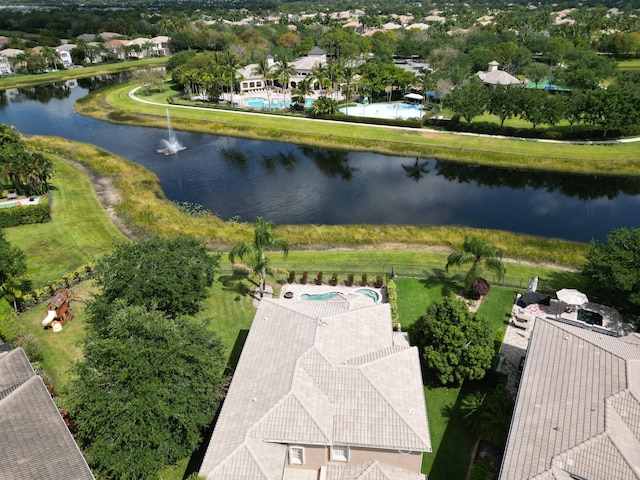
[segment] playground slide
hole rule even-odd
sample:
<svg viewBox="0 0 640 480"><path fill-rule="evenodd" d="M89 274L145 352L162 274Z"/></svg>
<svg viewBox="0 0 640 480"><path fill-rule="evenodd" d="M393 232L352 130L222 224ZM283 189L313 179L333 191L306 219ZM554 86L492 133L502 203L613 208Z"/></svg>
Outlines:
<svg viewBox="0 0 640 480"><path fill-rule="evenodd" d="M42 321L43 328L49 326L56 316L56 311L54 310L49 310L47 311L47 315Z"/></svg>

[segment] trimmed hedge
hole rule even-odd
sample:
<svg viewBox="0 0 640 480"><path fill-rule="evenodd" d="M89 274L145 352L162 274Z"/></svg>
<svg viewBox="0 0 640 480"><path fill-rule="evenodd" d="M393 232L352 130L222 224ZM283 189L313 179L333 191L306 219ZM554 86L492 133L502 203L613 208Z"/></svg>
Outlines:
<svg viewBox="0 0 640 480"><path fill-rule="evenodd" d="M51 209L47 201L34 205L19 207L6 208L0 209L0 228L12 227L27 224L44 223L51 220Z"/></svg>

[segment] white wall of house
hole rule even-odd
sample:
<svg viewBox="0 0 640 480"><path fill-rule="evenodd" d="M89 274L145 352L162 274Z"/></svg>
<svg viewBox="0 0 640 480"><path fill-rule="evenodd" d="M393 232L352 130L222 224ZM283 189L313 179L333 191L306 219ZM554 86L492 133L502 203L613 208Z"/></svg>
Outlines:
<svg viewBox="0 0 640 480"><path fill-rule="evenodd" d="M3 56L0 56L0 76L11 75L13 72L11 68L11 66L7 58Z"/></svg>

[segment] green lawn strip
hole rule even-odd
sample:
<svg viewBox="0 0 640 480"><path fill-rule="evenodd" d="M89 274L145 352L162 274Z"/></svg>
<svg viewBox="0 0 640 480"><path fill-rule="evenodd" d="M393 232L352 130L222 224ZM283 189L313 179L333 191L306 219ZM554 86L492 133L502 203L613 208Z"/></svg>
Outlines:
<svg viewBox="0 0 640 480"><path fill-rule="evenodd" d="M19 226L5 229L7 239L26 253L28 267L27 278L31 280L33 288L38 288L70 272L111 249L114 243L125 239L113 224L98 200L86 175L61 158L51 155L56 173L51 181L52 189L52 221L45 223ZM46 201L46 197L42 196L41 201Z"/></svg>
<svg viewBox="0 0 640 480"><path fill-rule="evenodd" d="M475 437L468 432L464 424L458 404L464 396L479 388L486 388L482 382L467 382L460 388L425 386L425 396L433 451L424 455L422 471L432 480L464 480L466 474ZM423 313L429 304L455 293L461 286L433 280L398 278L398 307L400 322L404 331ZM512 289L493 287L480 306L478 314L489 318L496 340L502 342L508 321L508 316L516 291Z"/></svg>
<svg viewBox="0 0 640 480"><path fill-rule="evenodd" d="M636 59L623 60L618 62L618 68L621 70L625 70L640 69L640 58L634 58Z"/></svg>
<svg viewBox="0 0 640 480"><path fill-rule="evenodd" d="M640 160L634 144L590 145L555 143L497 138L492 136L454 135L425 129L411 129L385 128L355 124L304 120L281 115L243 114L217 109L191 109L170 107L172 121L174 128L206 133L276 140L320 147L379 152L407 156L434 156L441 159L506 167L512 167L580 173L601 173L606 170L612 174L629 175L640 175ZM132 101L128 94L134 86L129 84L90 94L91 97L77 104L78 111L101 119L122 123L161 127L165 124L166 105L150 105ZM103 97L113 110L104 110Z"/></svg>
<svg viewBox="0 0 640 480"><path fill-rule="evenodd" d="M168 57L161 57L108 64L104 64L45 73L40 74L20 75L15 75L4 77L0 77L0 90L12 88L18 88L43 84L66 81L72 79L79 79L102 75L114 74L144 68L162 66L166 64Z"/></svg>

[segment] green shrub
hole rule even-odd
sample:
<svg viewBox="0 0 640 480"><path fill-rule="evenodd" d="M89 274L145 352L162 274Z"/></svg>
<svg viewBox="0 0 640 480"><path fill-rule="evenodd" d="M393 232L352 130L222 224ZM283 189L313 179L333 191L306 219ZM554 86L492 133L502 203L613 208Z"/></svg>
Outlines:
<svg viewBox="0 0 640 480"><path fill-rule="evenodd" d="M363 273L361 277L361 285L363 286L367 286L368 278L367 274L365 273Z"/></svg>
<svg viewBox="0 0 640 480"><path fill-rule="evenodd" d="M323 281L323 273L321 270L319 273L318 271L316 282L317 285L322 285Z"/></svg>
<svg viewBox="0 0 640 480"><path fill-rule="evenodd" d="M2 298L0 298L0 340L12 343L21 335L23 329L15 312L8 302Z"/></svg>
<svg viewBox="0 0 640 480"><path fill-rule="evenodd" d="M377 288L381 288L384 284L384 277L380 274L379 273L376 277L375 285L373 285Z"/></svg>
<svg viewBox="0 0 640 480"><path fill-rule="evenodd" d="M486 480L490 478L490 472L491 470L490 465L487 461L481 460L476 462L471 469L469 476L469 480Z"/></svg>
<svg viewBox="0 0 640 480"><path fill-rule="evenodd" d="M301 284L306 285L308 281L308 271L304 270L306 271L303 271L302 279L301 280Z"/></svg>
<svg viewBox="0 0 640 480"><path fill-rule="evenodd" d="M41 362L43 359L42 349L38 340L33 334L25 334L17 338L15 344L19 347L23 348L30 362Z"/></svg>
<svg viewBox="0 0 640 480"><path fill-rule="evenodd" d="M288 276L288 283L290 284L294 283L295 279L295 270L290 270Z"/></svg>
<svg viewBox="0 0 640 480"><path fill-rule="evenodd" d="M0 209L0 228L12 227L27 224L44 223L51 220L51 210L49 204L45 202L33 205L26 207L17 207Z"/></svg>
<svg viewBox="0 0 640 480"><path fill-rule="evenodd" d="M338 275L337 273L333 273L330 281L330 285L335 286L338 284Z"/></svg>
<svg viewBox="0 0 640 480"><path fill-rule="evenodd" d="M399 318L397 301L398 299L397 288L396 284L394 280L390 280L387 284L387 297L391 312L392 320L392 324L395 326L399 324Z"/></svg>
<svg viewBox="0 0 640 480"><path fill-rule="evenodd" d="M353 273L349 273L347 276L347 280L346 285L348 286L352 286L354 282L354 275Z"/></svg>

